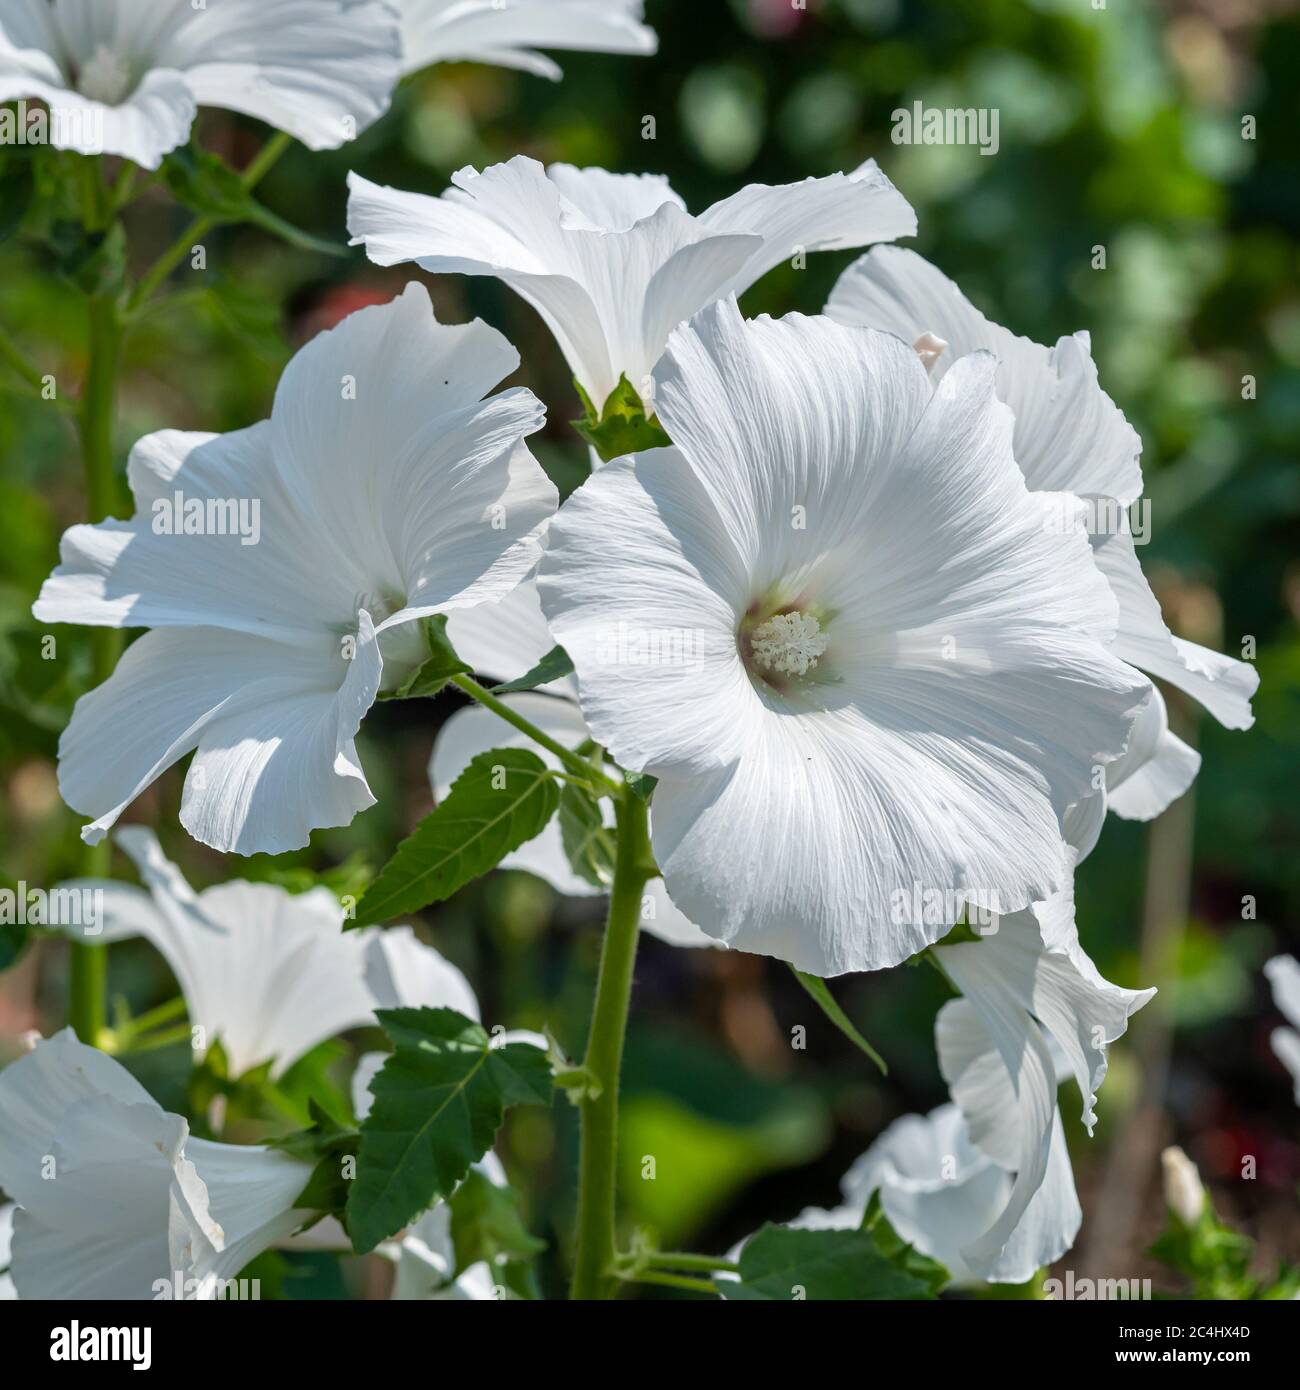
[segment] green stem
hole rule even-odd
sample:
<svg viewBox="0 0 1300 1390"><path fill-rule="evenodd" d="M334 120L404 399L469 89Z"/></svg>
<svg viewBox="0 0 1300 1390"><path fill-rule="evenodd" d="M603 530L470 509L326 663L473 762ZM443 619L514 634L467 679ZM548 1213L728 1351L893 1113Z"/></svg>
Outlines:
<svg viewBox="0 0 1300 1390"><path fill-rule="evenodd" d="M193 220L141 278L127 303L126 314L128 318L133 317L152 296L198 242L217 225L220 218L201 216ZM278 132L266 144L241 175L244 187L250 190L256 186L292 143L292 137L282 132Z"/></svg>
<svg viewBox="0 0 1300 1390"><path fill-rule="evenodd" d="M640 1255L640 1262L643 1268L707 1272L717 1271L739 1273L739 1264L726 1258L700 1254L654 1251Z"/></svg>
<svg viewBox="0 0 1300 1390"><path fill-rule="evenodd" d="M580 1104L580 1159L577 1242L571 1298L585 1300L610 1297L617 1285L615 1234L619 1079L640 925L642 891L651 874L647 805L629 791L621 790L617 802L617 848L613 882L584 1067L594 1083Z"/></svg>
<svg viewBox="0 0 1300 1390"><path fill-rule="evenodd" d="M116 510L116 485L112 439L121 332L117 306L111 295L94 295L89 300L89 370L82 397L79 422L89 521L98 523ZM103 945L75 942L71 945L69 1019L80 1040L94 1046L106 1026L107 954ZM92 684L98 686L112 674L122 645L120 629L97 628L92 631ZM107 838L86 850L84 872L91 879L109 876L110 847Z"/></svg>
<svg viewBox="0 0 1300 1390"><path fill-rule="evenodd" d="M469 676L459 674L451 677L451 682L465 693L560 759L566 768L585 783L595 785L604 795L621 796L622 789L617 784L600 773L594 764L562 745Z"/></svg>
<svg viewBox="0 0 1300 1390"><path fill-rule="evenodd" d="M668 1273L653 1272L646 1270L633 1275L623 1276L625 1282L631 1282L656 1285L705 1294L718 1298L718 1291L712 1283L706 1280Z"/></svg>

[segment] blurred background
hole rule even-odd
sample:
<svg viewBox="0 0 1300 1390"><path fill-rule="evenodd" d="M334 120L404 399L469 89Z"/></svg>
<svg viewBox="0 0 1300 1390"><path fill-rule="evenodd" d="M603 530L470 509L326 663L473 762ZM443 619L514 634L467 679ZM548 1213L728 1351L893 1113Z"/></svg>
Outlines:
<svg viewBox="0 0 1300 1390"><path fill-rule="evenodd" d="M352 146L331 155L292 150L260 187L264 202L315 234L344 244L345 173L437 194L455 169L526 154L631 172L662 171L696 212L748 182L781 183L878 159L921 218L915 243L996 320L1042 342L1088 329L1104 385L1142 436L1153 531L1142 558L1175 632L1240 656L1249 637L1262 682L1250 733L1227 733L1170 691L1171 718L1206 760L1194 790L1151 827L1110 820L1078 883L1081 938L1108 979L1162 991L1113 1050L1094 1140L1082 1133L1073 1084L1061 1096L1086 1219L1065 1267L1178 1288L1143 1252L1162 1222L1158 1151L1179 1142L1199 1165L1220 1213L1257 1240L1259 1269L1300 1256L1300 1112L1267 1038L1279 1021L1260 969L1271 954L1300 951L1300 467L1300 298L1296 233L1300 225L1300 17L1286 0L944 0L648 1L662 47L656 61L566 53L562 84L471 64L436 67L404 85L391 112ZM891 1065L884 1079L827 1023L781 964L748 955L675 949L645 937L638 966L624 1087L624 1211L668 1247L722 1250L763 1222L838 1202L838 1178L894 1117L944 1102L931 1031L945 988L934 971L908 968L838 981L834 993ZM208 271L178 275L175 295L128 342L117 451L157 427L228 431L267 416L278 373L294 348L358 306L392 298L410 273L371 267L359 249L331 259L237 228L208 236ZM60 660L43 662L29 609L65 527L83 516L80 466L71 427L48 408L0 392L0 863L9 878L49 885L79 872L76 821L56 793L54 751L90 662L85 630L58 629ZM470 975L489 1023L551 1028L572 1056L583 1047L603 901L561 899L529 875L496 873L422 916L421 931ZM356 888L432 804L425 770L435 732L460 696L376 706L359 741L378 806L298 855L225 860L187 838L176 822L182 771L166 774L125 817L151 823L195 887L238 876ZM586 476L586 450L566 422L581 412L561 357L535 313L493 280L427 277L440 320L486 317L519 347L518 377L548 404L550 423L534 448L564 492ZM574 1115L563 1101L552 1112L518 1111L499 1145L544 1252L541 1287L559 1291L575 1182ZM85 366L81 302L41 255L13 239L0 247L0 321L60 383L80 381ZM13 1056L25 1029L60 1027L66 992L64 947L0 927L0 1055ZM914 103L999 109L1001 149L891 144L891 111ZM742 302L748 312L818 311L850 252L777 267ZM363 1261L274 1255L264 1273L285 1297L340 1297L374 1286ZM221 1079L195 1076L184 1044L125 1059L166 1106L190 1110ZM138 1013L175 995L166 967L147 945L114 947L110 989ZM159 190L128 214L133 264L148 265L188 220ZM266 136L255 124L209 110L198 126L202 144L242 166ZM294 1071L344 1088L356 1047L374 1037L321 1048ZM244 1119L250 1136L267 1130L251 1099ZM642 1181L639 1156L654 1153L658 1178ZM1107 269L1091 269L1093 246L1107 247ZM807 1027L806 1051L789 1045L795 1026Z"/></svg>

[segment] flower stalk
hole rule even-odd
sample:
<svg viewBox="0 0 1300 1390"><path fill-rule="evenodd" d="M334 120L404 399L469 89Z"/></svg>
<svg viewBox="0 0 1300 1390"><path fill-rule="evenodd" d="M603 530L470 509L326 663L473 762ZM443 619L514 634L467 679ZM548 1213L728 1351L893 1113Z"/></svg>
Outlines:
<svg viewBox="0 0 1300 1390"><path fill-rule="evenodd" d="M570 1297L578 1301L613 1297L618 1286L615 1213L617 1168L619 1079L639 933L642 890L652 874L647 805L625 788L617 798L617 840L615 870L584 1068L595 1082L580 1102L580 1158L577 1243Z"/></svg>
<svg viewBox="0 0 1300 1390"><path fill-rule="evenodd" d="M116 300L110 293L92 295L88 304L89 364L78 421L85 481L88 519L94 523L114 514L116 497L112 435L121 343L121 324ZM105 946L75 941L70 949L69 1020L79 1039L90 1045L96 1045L107 1024L107 954ZM92 686L99 686L111 676L122 648L121 630L98 626L92 630ZM110 871L110 846L107 838L85 850L84 874L91 878L107 878Z"/></svg>

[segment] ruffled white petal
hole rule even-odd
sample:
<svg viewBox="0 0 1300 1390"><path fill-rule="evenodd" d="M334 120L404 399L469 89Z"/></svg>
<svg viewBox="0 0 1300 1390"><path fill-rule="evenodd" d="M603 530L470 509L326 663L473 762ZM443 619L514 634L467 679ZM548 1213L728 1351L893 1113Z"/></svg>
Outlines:
<svg viewBox="0 0 1300 1390"><path fill-rule="evenodd" d="M399 24L390 6L377 0L222 0L199 8L186 5L191 17L168 35L155 56L158 66L180 69L198 104L235 110L262 120L292 135L312 149L335 148L354 138L385 111L400 74L402 48Z"/></svg>
<svg viewBox="0 0 1300 1390"><path fill-rule="evenodd" d="M1106 1072L1106 1045L1125 1032L1129 1016L1151 998L1155 990L1131 991L1105 982L1080 946L1074 922L1072 891L1068 888L1031 910L1002 918L991 935L978 942L935 948L941 966L966 997L943 1006L935 1027L941 1069L966 1120L973 1143L992 1160L1017 1176L1005 1211L963 1251L973 1270L984 1275L998 1261L1024 1255L1008 1242L1040 1192L1047 1192L1026 1230L1060 1248L1045 1259L1034 1244L1031 1269L1066 1250L1078 1226L1078 1203L1062 1171L1052 1172L1054 1147L1063 1143L1055 1101L1056 1069L1047 1040L1058 1047L1083 1096L1083 1121L1090 1133L1095 1122L1095 1098Z"/></svg>
<svg viewBox="0 0 1300 1390"><path fill-rule="evenodd" d="M562 75L557 65L531 49L540 48L651 55L658 48L654 31L642 24L643 0L508 0L507 4L486 0L400 0L404 48L404 71L411 72L437 62L465 60L519 68L554 79Z"/></svg>
<svg viewBox="0 0 1300 1390"><path fill-rule="evenodd" d="M215 1279L231 1277L272 1241L303 1221L291 1210L310 1173L310 1165L278 1152L193 1140L183 1119L162 1110L118 1063L81 1043L67 1029L0 1073L0 1184L18 1201L13 1240L13 1281L23 1299L153 1299L176 1281L200 1283L199 1297L215 1297Z"/></svg>
<svg viewBox="0 0 1300 1390"><path fill-rule="evenodd" d="M1099 384L1086 333L1061 338L1050 350L991 322L971 304L952 281L929 262L910 250L882 245L869 252L844 271L827 302L826 312L836 320L892 332L910 345L928 331L947 344L930 369L936 381L962 356L983 348L998 357L997 393L1015 413L1014 453L1030 489L1098 494L1131 503L1141 494L1140 439Z"/></svg>
<svg viewBox="0 0 1300 1390"><path fill-rule="evenodd" d="M551 330L576 378L598 408L624 374L640 394L648 395L649 377L674 326L730 290L744 287L796 248L825 249L907 234L916 229L912 211L873 164L853 172L782 187L753 186L693 219L663 181L563 165L548 170L522 155L481 172L464 168L452 176L453 187L439 199L404 193L350 175L349 230L380 265L413 260L431 272L493 275L502 279L537 309Z"/></svg>
<svg viewBox="0 0 1300 1390"><path fill-rule="evenodd" d="M1106 803L1112 811L1126 819L1151 820L1188 790L1199 771L1201 759L1198 753L1169 730L1165 702L1158 689L1154 687L1152 697L1135 722L1129 745L1125 752L1106 768Z"/></svg>
<svg viewBox="0 0 1300 1390"><path fill-rule="evenodd" d="M1128 663L1167 681L1194 698L1228 729L1248 729L1255 721L1249 704L1260 682L1257 672L1251 665L1174 636L1165 624L1158 603L1143 574L1130 534L1122 531L1092 537L1098 567L1105 576L1119 604L1120 621L1112 651Z"/></svg>
<svg viewBox="0 0 1300 1390"><path fill-rule="evenodd" d="M869 160L850 173L837 173L783 185L751 185L707 208L697 220L711 232L760 232L764 241L721 292L740 294L776 264L810 251L846 249L913 236L918 228L915 212L873 160Z"/></svg>

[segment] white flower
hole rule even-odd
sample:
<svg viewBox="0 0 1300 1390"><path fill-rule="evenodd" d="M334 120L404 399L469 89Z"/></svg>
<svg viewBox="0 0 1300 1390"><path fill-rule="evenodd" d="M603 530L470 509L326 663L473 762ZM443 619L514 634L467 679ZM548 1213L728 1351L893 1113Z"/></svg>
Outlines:
<svg viewBox="0 0 1300 1390"><path fill-rule="evenodd" d="M912 251L885 247L868 253L843 272L825 308L837 320L893 332L911 344L924 337L943 343L930 372L937 383L963 354L986 348L998 356L997 393L1015 413L1014 453L1031 491L1066 491L1120 504L1106 510L1121 521L1142 492L1139 438L1099 384L1087 332L1061 338L1052 349L1015 335L985 318L947 277ZM1228 728L1245 729L1253 722L1249 702L1258 685L1258 673L1249 665L1171 635L1141 569L1127 525L1092 527L1097 562L1119 602L1119 624L1110 649L1125 661L1188 692ZM1150 752L1162 764L1163 796L1179 796L1194 775L1195 754L1165 729ZM1112 804L1124 816L1140 812Z"/></svg>
<svg viewBox="0 0 1300 1390"><path fill-rule="evenodd" d="M1196 1166L1179 1146L1168 1146L1161 1153L1164 1194L1167 1206L1185 1226L1194 1227L1198 1225L1205 1209L1206 1193Z"/></svg>
<svg viewBox="0 0 1300 1390"><path fill-rule="evenodd" d="M1291 956L1276 956L1266 963L1264 970L1270 982L1276 1006L1292 1026L1273 1029L1270 1040L1274 1051L1294 1078L1296 1103L1300 1105L1300 1014L1300 964Z"/></svg>
<svg viewBox="0 0 1300 1390"><path fill-rule="evenodd" d="M498 683L514 679L531 669L555 644L546 626L534 582L528 580L500 602L485 604L450 615L447 632L458 654L478 672ZM438 731L429 765L429 775L436 802L446 796L453 781L475 756L494 748L526 748L558 770L560 760L484 706L472 705L456 711ZM532 691L502 696L502 701L565 747L575 750L592 739L576 703L576 684L570 675ZM591 896L606 892L574 872L564 848L558 816L551 819L538 836L504 857L498 867L530 872L565 896ZM677 946L718 946L671 903L661 878L655 877L643 889L641 920L645 930ZM607 825L613 825L613 812L608 802L600 802Z"/></svg>
<svg viewBox="0 0 1300 1390"><path fill-rule="evenodd" d="M468 167L451 176L454 187L438 198L378 186L351 173L348 230L378 265L415 261L428 271L497 276L535 307L551 330L576 379L599 411L623 374L644 399L650 392L649 377L673 328L712 300L745 289L780 261L806 251L848 248L914 234L917 222L911 208L871 160L854 171L782 186L752 185L693 217L662 176L614 174L557 163L545 169L535 160L520 156L480 172Z"/></svg>
<svg viewBox="0 0 1300 1390"><path fill-rule="evenodd" d="M0 101L37 97L50 109L50 143L59 148L124 156L151 170L188 138L198 106L222 107L262 119L315 149L339 147L384 112L400 73L401 39L395 14L380 0L209 0L202 6L182 0L6 0L0 18Z"/></svg>
<svg viewBox="0 0 1300 1390"><path fill-rule="evenodd" d="M113 837L136 864L147 889L116 882L77 881L72 887L98 889L103 895L102 943L142 935L166 958L186 1001L199 1052L220 1041L233 1077L269 1061L274 1078L322 1041L353 1028L374 1025L374 1011L403 1001L452 1008L477 1019L477 1001L462 973L414 935L409 927L344 931L344 910L331 891L321 886L298 895L272 884L232 880L196 894L162 851L152 831L127 826ZM395 978L402 980L405 997L399 1000Z"/></svg>
<svg viewBox="0 0 1300 1390"><path fill-rule="evenodd" d="M67 1029L0 1072L0 1185L17 1203L12 1242L12 1278L21 1299L145 1300L163 1296L211 1299L220 1296L219 1281L233 1279L255 1256L305 1221L310 1213L293 1209L312 1167L275 1150L192 1139L184 1118L164 1111L119 1063L80 1042Z"/></svg>
<svg viewBox="0 0 1300 1390"><path fill-rule="evenodd" d="M1150 684L1106 652L1116 608L1082 534L1048 534L1040 522L1051 500L1028 492L1010 451L1011 415L993 396L994 358L974 353L933 390L916 354L894 337L799 315L743 322L732 299L708 308L674 334L656 375L658 412L676 446L608 464L571 496L554 521L537 583L550 629L574 661L585 722L622 767L655 774L652 840L671 900L711 936L822 975L892 966L938 938L972 898L1011 912L1048 896L1069 876L1060 817L1091 790L1092 770L1120 753ZM811 617L827 644L799 676L752 652L752 634L778 612ZM910 907L914 885L945 900L921 922Z"/></svg>
<svg viewBox="0 0 1300 1390"><path fill-rule="evenodd" d="M97 842L131 801L183 755L196 749L186 780L180 820L194 837L222 851L277 853L304 846L315 828L344 825L373 802L353 740L381 685L396 685L424 656L419 618L504 595L532 569L557 494L523 441L542 425L543 408L530 392L518 388L481 398L519 363L505 338L479 321L456 327L435 323L424 288L413 286L389 305L361 310L301 349L279 382L270 421L223 436L166 432L145 437L132 452L128 473L137 504L134 519L71 528L62 538L62 566L48 579L33 610L41 620L153 628L129 647L110 680L80 700L60 744L60 789L69 805L94 818L82 837ZM231 517L252 521L255 502L260 524L237 533Z"/></svg>
<svg viewBox="0 0 1300 1390"><path fill-rule="evenodd" d="M1009 1172L974 1146L959 1106L948 1103L924 1115L906 1115L895 1121L854 1164L841 1184L852 1220L842 1224L856 1227L872 1194L878 1192L885 1216L900 1237L946 1267L955 1283L1022 1283L1069 1248L1078 1229L1080 1213L1059 1115L1055 1118L1045 1178L1011 1234L1000 1256L977 1273L967 1265L963 1252L997 1221L1010 1202L1013 1180Z"/></svg>
<svg viewBox="0 0 1300 1390"><path fill-rule="evenodd" d="M401 13L404 56L403 71L411 72L437 62L466 60L519 69L556 80L562 75L558 66L534 47L632 54L653 54L658 47L654 31L642 24L643 0L396 0Z"/></svg>
<svg viewBox="0 0 1300 1390"><path fill-rule="evenodd" d="M1016 1178L995 1221L960 1247L963 1260L978 1276L1020 1282L1068 1249L1079 1226L1079 1209L1064 1152L1056 1094L1058 1078L1052 1045L1059 1050L1065 1072L1076 1080L1083 1102L1082 1119L1090 1135L1096 1122L1095 1097L1107 1071L1106 1046L1126 1031L1128 1018L1154 995L1154 990L1129 991L1105 981L1081 947L1075 925L1072 883L1032 909L1000 918L986 939L934 948L940 965L964 997L946 1003L935 1022L940 1067L977 1150Z"/></svg>

